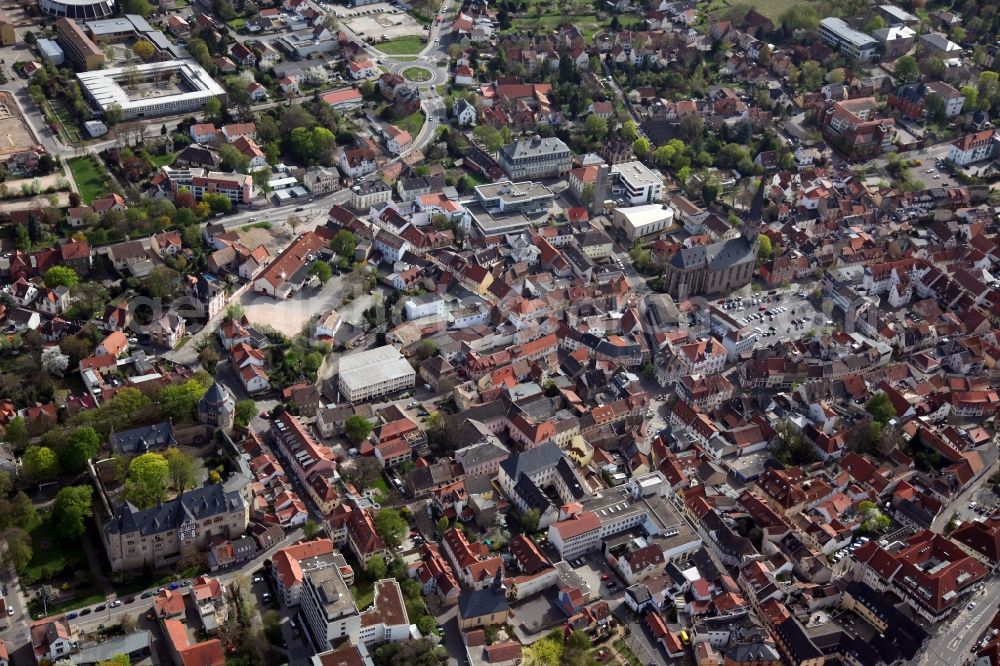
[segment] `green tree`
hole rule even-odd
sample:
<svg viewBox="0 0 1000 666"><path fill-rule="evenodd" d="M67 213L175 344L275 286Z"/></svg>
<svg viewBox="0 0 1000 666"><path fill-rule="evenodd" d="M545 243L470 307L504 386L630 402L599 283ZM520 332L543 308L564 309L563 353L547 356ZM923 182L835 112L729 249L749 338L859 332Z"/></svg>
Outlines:
<svg viewBox="0 0 1000 666"><path fill-rule="evenodd" d="M309 269L309 273L317 277L321 284L326 284L331 279L333 274L332 269L328 263L324 261L315 261Z"/></svg>
<svg viewBox="0 0 1000 666"><path fill-rule="evenodd" d="M880 391L871 396L866 406L866 410L873 416L874 420L882 426L888 424L890 420L896 418L896 411L886 392Z"/></svg>
<svg viewBox="0 0 1000 666"><path fill-rule="evenodd" d="M134 458L129 465L125 494L128 499L139 508L149 508L166 497L166 485L170 475L170 469L166 459L158 453L149 452Z"/></svg>
<svg viewBox="0 0 1000 666"><path fill-rule="evenodd" d="M638 137L638 125L631 119L624 122L621 129L621 135L628 140L634 142Z"/></svg>
<svg viewBox="0 0 1000 666"><path fill-rule="evenodd" d="M584 122L584 129L593 141L603 141L608 132L608 123L606 119L595 114L590 114Z"/></svg>
<svg viewBox="0 0 1000 666"><path fill-rule="evenodd" d="M186 453L175 447L170 447L163 454L168 466L169 475L173 488L178 491L182 491L195 486L195 466L193 457Z"/></svg>
<svg viewBox="0 0 1000 666"><path fill-rule="evenodd" d="M204 110L206 118L212 121L221 121L222 117L222 105L220 100L216 97L210 97L206 102L204 106Z"/></svg>
<svg viewBox="0 0 1000 666"><path fill-rule="evenodd" d="M389 548L395 548L401 543L408 530L408 523L397 510L393 509L383 508L375 516L374 521L376 529L383 540Z"/></svg>
<svg viewBox="0 0 1000 666"><path fill-rule="evenodd" d="M132 49L135 54L143 60L148 60L155 54L156 50L155 46L150 41L142 39L138 41L133 45Z"/></svg>
<svg viewBox="0 0 1000 666"><path fill-rule="evenodd" d="M334 237L329 244L333 251L344 264L345 258L348 263L353 260L356 247L356 237L352 232L342 229Z"/></svg>
<svg viewBox="0 0 1000 666"><path fill-rule="evenodd" d="M294 157L303 162L309 163L314 160L316 153L316 149L313 138L313 134L311 130L305 127L297 127L292 130L289 140L290 151Z"/></svg>
<svg viewBox="0 0 1000 666"><path fill-rule="evenodd" d="M232 200L227 196L223 194L208 193L202 196L202 202L207 203L214 214L229 214L233 209Z"/></svg>
<svg viewBox="0 0 1000 666"><path fill-rule="evenodd" d="M29 438L27 427L24 420L21 416L15 416L6 426L4 434L5 439L17 450L21 450L27 445Z"/></svg>
<svg viewBox="0 0 1000 666"><path fill-rule="evenodd" d="M0 528L15 527L34 524L37 518L37 512L29 497L22 491L18 491L12 499L7 499L8 492L6 490L0 497Z"/></svg>
<svg viewBox="0 0 1000 666"><path fill-rule="evenodd" d="M255 401L251 399L243 400L236 403L234 420L236 424L242 427L248 426L251 420L259 414L259 410Z"/></svg>
<svg viewBox="0 0 1000 666"><path fill-rule="evenodd" d="M919 66L916 58L910 55L905 55L895 61L895 75L902 81L908 83L916 80L919 76Z"/></svg>
<svg viewBox="0 0 1000 666"><path fill-rule="evenodd" d="M207 390L206 386L194 379L190 379L182 384L175 384L162 388L158 400L163 415L180 423L186 423L192 421L195 417L198 402Z"/></svg>
<svg viewBox="0 0 1000 666"><path fill-rule="evenodd" d="M387 566L385 558L381 555L375 555L364 565L366 576L371 580L379 580L385 578L387 571Z"/></svg>
<svg viewBox="0 0 1000 666"><path fill-rule="evenodd" d="M540 513L537 509L529 509L521 514L520 519L520 524L523 531L527 533L532 533L538 530L539 527Z"/></svg>
<svg viewBox="0 0 1000 666"><path fill-rule="evenodd" d="M13 566L18 572L22 572L32 559L33 555L31 536L25 529L19 527L9 527L0 534L0 543L4 543L4 547L0 549L0 560L6 565Z"/></svg>
<svg viewBox="0 0 1000 666"><path fill-rule="evenodd" d="M638 157L642 158L648 155L651 150L651 145L649 140L645 137L639 137L633 141L632 147L633 151Z"/></svg>
<svg viewBox="0 0 1000 666"><path fill-rule="evenodd" d="M561 633L557 635L555 631L541 640L537 641L529 647L524 649L524 657L522 663L526 666L560 666L562 659L564 650L564 646Z"/></svg>
<svg viewBox="0 0 1000 666"><path fill-rule="evenodd" d="M25 473L28 477L37 482L46 481L55 477L59 472L59 467L57 455L50 448L42 446L29 446L22 458L22 466Z"/></svg>
<svg viewBox="0 0 1000 666"><path fill-rule="evenodd" d="M75 271L69 266L57 265L47 270L44 276L44 280L46 287L53 289L59 286L74 287L79 283L79 278Z"/></svg>
<svg viewBox="0 0 1000 666"><path fill-rule="evenodd" d="M357 444L368 438L372 430L372 426L370 422L362 416L357 415L353 415L345 418L345 434L350 442Z"/></svg>
<svg viewBox="0 0 1000 666"><path fill-rule="evenodd" d="M759 234L758 237L759 251L758 256L760 260L766 262L773 256L773 249L771 239L765 234Z"/></svg>
<svg viewBox="0 0 1000 666"><path fill-rule="evenodd" d="M320 534L321 530L320 526L316 522L309 518L303 525L303 534L307 540L313 540Z"/></svg>
<svg viewBox="0 0 1000 666"><path fill-rule="evenodd" d="M131 661L129 656L125 654L117 654L107 660L100 662L98 666L131 666Z"/></svg>
<svg viewBox="0 0 1000 666"><path fill-rule="evenodd" d="M147 0L125 0L122 6L124 14L137 14L147 19L153 12L154 8Z"/></svg>
<svg viewBox="0 0 1000 666"><path fill-rule="evenodd" d="M59 536L68 541L77 541L86 531L86 520L93 515L92 501L93 493L92 487L88 485L63 487L55 497L52 514Z"/></svg>
<svg viewBox="0 0 1000 666"><path fill-rule="evenodd" d="M478 143L489 153L496 153L504 143L502 135L495 129L487 125L479 125L473 131L473 138Z"/></svg>
<svg viewBox="0 0 1000 666"><path fill-rule="evenodd" d="M977 109L978 103L979 92L977 88L970 85L966 85L961 88L961 93L965 100L963 106L964 109L971 110Z"/></svg>
<svg viewBox="0 0 1000 666"><path fill-rule="evenodd" d="M450 525L450 520L445 516L441 516L436 523L436 528L439 535L443 536L448 530Z"/></svg>
<svg viewBox="0 0 1000 666"><path fill-rule="evenodd" d="M100 448L101 439L92 427L86 426L74 430L67 439L65 443L58 451L61 468L68 473L79 473L86 469L87 461L95 457Z"/></svg>

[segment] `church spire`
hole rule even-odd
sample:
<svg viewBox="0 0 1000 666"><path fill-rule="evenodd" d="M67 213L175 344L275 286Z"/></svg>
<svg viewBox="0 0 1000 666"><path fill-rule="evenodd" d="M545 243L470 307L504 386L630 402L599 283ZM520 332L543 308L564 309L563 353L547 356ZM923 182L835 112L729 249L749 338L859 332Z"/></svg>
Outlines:
<svg viewBox="0 0 1000 666"><path fill-rule="evenodd" d="M765 199L764 195L765 191L765 179L762 175L759 185L749 210L747 219L744 221L743 232L743 236L749 243L754 244L758 242L759 231L761 227L764 204Z"/></svg>

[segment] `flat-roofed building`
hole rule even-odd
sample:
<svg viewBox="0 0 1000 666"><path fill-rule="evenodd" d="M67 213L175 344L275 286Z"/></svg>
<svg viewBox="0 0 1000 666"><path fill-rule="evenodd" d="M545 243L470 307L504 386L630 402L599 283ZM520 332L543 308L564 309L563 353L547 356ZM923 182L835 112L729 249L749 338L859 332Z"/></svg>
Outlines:
<svg viewBox="0 0 1000 666"><path fill-rule="evenodd" d="M662 176L658 171L650 169L640 161L632 161L611 166L612 188L612 194L624 196L630 204L636 205L653 203L662 199L663 189L663 181Z"/></svg>
<svg viewBox="0 0 1000 666"><path fill-rule="evenodd" d="M672 227L674 223L674 215L673 210L670 206L659 204L647 204L645 205L614 209L612 216L612 226L624 234L629 241L634 241L641 238L658 234Z"/></svg>
<svg viewBox="0 0 1000 666"><path fill-rule="evenodd" d="M532 226L532 221L522 212L517 211L492 213L480 206L469 206L467 209L472 219L473 228L482 237L496 236L521 232Z"/></svg>
<svg viewBox="0 0 1000 666"><path fill-rule="evenodd" d="M338 567L331 562L329 566L317 567L304 573L300 606L318 650L325 651L331 649L333 644L345 638L351 638L357 643L361 628L361 617L356 608L354 598Z"/></svg>
<svg viewBox="0 0 1000 666"><path fill-rule="evenodd" d="M353 402L361 401L413 387L416 379L416 372L409 363L392 344L370 350L341 357L339 370L338 387L344 399Z"/></svg>
<svg viewBox="0 0 1000 666"><path fill-rule="evenodd" d="M104 64L105 56L102 50L92 41L88 38L81 26L72 19L60 18L55 23L57 40L61 45L66 56L77 66L86 70L97 69Z"/></svg>
<svg viewBox="0 0 1000 666"><path fill-rule="evenodd" d="M190 112L202 109L209 99L221 98L226 92L200 65L190 60L169 60L136 65L133 71L120 67L79 73L77 78L86 96L105 114L112 104L120 108L123 120L129 120ZM87 69L92 69L104 63L104 53L84 36L97 52L86 56ZM75 45L66 52L71 58L78 59ZM68 24L72 22L61 19L57 25L64 21ZM81 44L78 48L87 49L86 45ZM65 49L67 40L61 40ZM99 64L92 66L91 61ZM126 84L126 78L132 79Z"/></svg>
<svg viewBox="0 0 1000 666"><path fill-rule="evenodd" d="M878 50L878 42L868 34L853 28L842 19L835 17L828 17L821 20L820 25L820 37L829 46L838 50L844 55L858 60L870 62L877 60Z"/></svg>
<svg viewBox="0 0 1000 666"><path fill-rule="evenodd" d="M547 211L556 197L547 186L529 181L522 182L500 181L495 183L480 185L474 188L478 200L488 211L536 213Z"/></svg>

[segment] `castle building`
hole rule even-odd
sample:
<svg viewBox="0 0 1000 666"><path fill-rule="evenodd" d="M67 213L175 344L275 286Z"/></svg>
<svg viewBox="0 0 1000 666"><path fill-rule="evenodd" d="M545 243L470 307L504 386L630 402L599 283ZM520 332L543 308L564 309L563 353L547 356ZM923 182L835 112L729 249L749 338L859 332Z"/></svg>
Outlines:
<svg viewBox="0 0 1000 666"><path fill-rule="evenodd" d="M235 400L229 389L215 381L198 403L199 421L230 433L234 425L235 411Z"/></svg>

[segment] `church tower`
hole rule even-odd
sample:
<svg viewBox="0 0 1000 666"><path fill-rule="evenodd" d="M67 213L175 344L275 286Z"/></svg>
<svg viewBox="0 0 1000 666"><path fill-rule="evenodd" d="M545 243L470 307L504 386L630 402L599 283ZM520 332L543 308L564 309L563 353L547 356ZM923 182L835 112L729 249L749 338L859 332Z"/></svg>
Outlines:
<svg viewBox="0 0 1000 666"><path fill-rule="evenodd" d="M752 246L756 249L759 242L759 236L762 223L762 217L764 204L765 178L763 175L758 188L751 205L748 216L743 225L743 238Z"/></svg>

